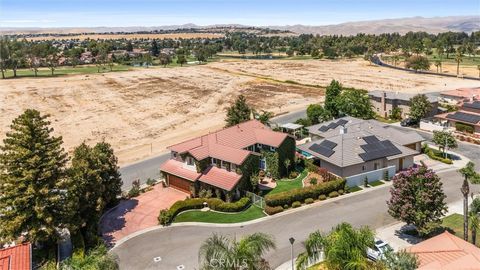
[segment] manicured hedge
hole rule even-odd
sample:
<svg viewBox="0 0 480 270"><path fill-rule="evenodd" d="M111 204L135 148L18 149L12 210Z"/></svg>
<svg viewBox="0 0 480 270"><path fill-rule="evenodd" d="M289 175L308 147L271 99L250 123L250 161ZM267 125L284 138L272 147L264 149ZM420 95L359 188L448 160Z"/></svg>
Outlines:
<svg viewBox="0 0 480 270"><path fill-rule="evenodd" d="M278 206L282 206L286 204L291 205L294 201L304 202L308 198L317 198L321 195L327 195L333 191L337 191L341 189L344 189L346 181L345 179L338 179L307 187L294 189L287 191L270 195L265 196L266 205L273 207Z"/></svg>
<svg viewBox="0 0 480 270"><path fill-rule="evenodd" d="M456 122L455 125L456 130L458 131L470 133L474 133L474 127L470 125L467 125L462 123Z"/></svg>
<svg viewBox="0 0 480 270"><path fill-rule="evenodd" d="M273 215L278 213L283 212L284 208L282 206L278 206L274 207L266 206L265 208L265 212L269 215Z"/></svg>
<svg viewBox="0 0 480 270"><path fill-rule="evenodd" d="M160 224L165 225L171 223L175 217L177 215L181 212L188 210L197 209L201 209L205 206L203 204L205 201L210 209L222 212L239 212L245 209L249 206L251 201L248 197L244 197L238 201L231 203L225 202L220 199L216 198L195 198L187 199L182 201L178 201L171 206L169 210L161 210L159 215L158 220Z"/></svg>

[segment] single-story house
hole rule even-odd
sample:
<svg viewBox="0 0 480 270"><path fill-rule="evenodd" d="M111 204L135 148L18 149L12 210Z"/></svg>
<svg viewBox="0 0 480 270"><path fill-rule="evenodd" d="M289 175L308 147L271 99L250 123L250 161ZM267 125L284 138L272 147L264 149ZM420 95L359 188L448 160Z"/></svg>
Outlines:
<svg viewBox="0 0 480 270"><path fill-rule="evenodd" d="M410 111L410 99L416 95L414 94L399 92L386 91L378 90L368 92L370 102L373 107L375 112L382 117L387 118L391 115L393 108L400 108L402 112L401 115L402 118L408 118ZM432 108L426 116L427 118L436 114L438 110L438 98L435 96L427 93L426 96L432 106Z"/></svg>
<svg viewBox="0 0 480 270"><path fill-rule="evenodd" d="M441 121L446 121L446 127L451 127L457 130L469 133L480 134L480 101L474 101L470 102L464 102L458 111L440 114L436 115L435 118Z"/></svg>
<svg viewBox="0 0 480 270"><path fill-rule="evenodd" d="M311 142L298 146L298 149L306 156L313 159L316 164L341 177L347 177L364 173L392 166L395 166L397 171L413 166L414 156L420 154L421 147L421 143L424 139L416 132L404 132L382 123L375 120L364 120L348 116L312 126L307 128L312 138Z"/></svg>
<svg viewBox="0 0 480 270"><path fill-rule="evenodd" d="M287 134L273 131L257 120L252 120L211 133L168 147L171 152L171 159L162 164L160 169L165 178L168 185L179 190L189 193L203 189L220 190L223 194L232 193L238 195L250 185L250 176L262 170L275 175L283 176L287 173L283 162L288 158L293 166L295 151L295 139Z"/></svg>
<svg viewBox="0 0 480 270"><path fill-rule="evenodd" d="M0 270L32 270L32 249L30 243L25 243L1 249L0 250Z"/></svg>
<svg viewBox="0 0 480 270"><path fill-rule="evenodd" d="M456 104L463 102L469 102L477 100L480 100L480 87L475 87L477 88L461 88L453 90L442 92L440 94L440 99L445 102L449 103Z"/></svg>
<svg viewBox="0 0 480 270"><path fill-rule="evenodd" d="M406 249L406 251L417 255L419 260L419 265L418 270L480 270L480 249L474 245L446 231L441 234L414 245Z"/></svg>

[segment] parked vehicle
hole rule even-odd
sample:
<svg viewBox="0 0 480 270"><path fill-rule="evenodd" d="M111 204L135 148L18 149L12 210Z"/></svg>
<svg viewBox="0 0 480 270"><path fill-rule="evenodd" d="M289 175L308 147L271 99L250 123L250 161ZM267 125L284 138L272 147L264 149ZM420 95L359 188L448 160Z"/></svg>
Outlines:
<svg viewBox="0 0 480 270"><path fill-rule="evenodd" d="M372 260L375 261L384 257L386 252L391 251L393 250L391 246L387 243L380 239L375 239L375 243L373 248L367 248L367 257Z"/></svg>
<svg viewBox="0 0 480 270"><path fill-rule="evenodd" d="M417 121L413 120L415 119L409 118L405 118L407 119L402 120L400 123L401 126L406 127L411 126L418 125Z"/></svg>

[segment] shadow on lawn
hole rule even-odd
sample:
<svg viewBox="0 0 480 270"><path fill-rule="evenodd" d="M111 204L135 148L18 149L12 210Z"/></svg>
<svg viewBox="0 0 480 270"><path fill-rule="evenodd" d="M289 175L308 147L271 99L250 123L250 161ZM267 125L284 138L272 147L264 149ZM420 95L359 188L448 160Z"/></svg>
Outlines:
<svg viewBox="0 0 480 270"><path fill-rule="evenodd" d="M108 247L112 247L115 243L114 242L113 233L120 230L125 227L125 218L124 218L127 213L132 211L138 204L138 200L133 198L128 200L123 200L112 210L105 215L100 222L100 231L105 243Z"/></svg>

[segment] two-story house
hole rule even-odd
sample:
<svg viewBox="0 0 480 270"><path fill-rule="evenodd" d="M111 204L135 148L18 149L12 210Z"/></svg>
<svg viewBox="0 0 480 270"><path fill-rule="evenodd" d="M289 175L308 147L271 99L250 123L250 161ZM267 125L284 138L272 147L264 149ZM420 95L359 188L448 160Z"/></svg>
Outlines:
<svg viewBox="0 0 480 270"><path fill-rule="evenodd" d="M160 169L165 178L167 185L190 194L195 190L208 189L214 191L219 189L224 194L239 195L240 191L250 189L250 176L261 170L269 171L273 169L277 170L279 176L283 176L287 172L283 162L288 159L293 163L295 152L295 139L287 134L273 131L257 120L251 120L246 122L173 145L167 148L171 151L171 159L162 164ZM266 153L273 153L276 158L274 167L271 160L266 158Z"/></svg>

